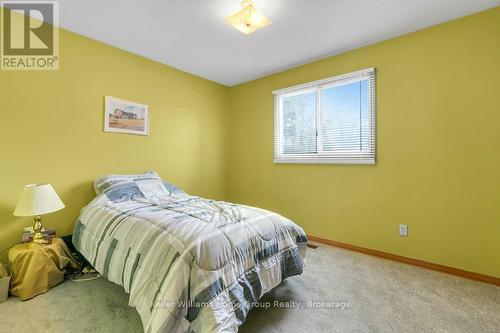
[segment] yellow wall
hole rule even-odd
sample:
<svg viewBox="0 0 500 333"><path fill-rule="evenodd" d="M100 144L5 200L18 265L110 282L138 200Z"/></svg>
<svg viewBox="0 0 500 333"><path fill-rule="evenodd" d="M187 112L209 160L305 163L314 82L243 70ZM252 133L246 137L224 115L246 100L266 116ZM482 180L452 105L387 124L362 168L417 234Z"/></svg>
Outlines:
<svg viewBox="0 0 500 333"><path fill-rule="evenodd" d="M500 7L492 10L332 57L232 88L231 97L229 192L231 200L276 210L304 227L308 234L490 275L500 276ZM377 68L377 164L373 166L351 165L291 165L273 164L273 90L373 66ZM409 224L409 238L398 237L398 223Z"/></svg>
<svg viewBox="0 0 500 333"><path fill-rule="evenodd" d="M58 235L70 234L80 210L95 196L91 183L94 178L109 173L133 173L156 169L164 179L177 184L188 192L209 197L224 199L226 187L225 166L225 133L228 108L228 88L72 33L60 30L60 71L0 71L0 112L1 116L0 145L0 251L20 241L21 227L32 225L31 218L15 218L12 214L24 184L35 182L51 182L67 206L64 210L45 216L46 227L56 227ZM105 94L149 105L151 125L149 137L103 132L103 111ZM0 261L6 261L5 253L0 256Z"/></svg>
<svg viewBox="0 0 500 333"><path fill-rule="evenodd" d="M91 180L106 173L133 173L151 169L193 194L251 204L278 211L303 226L309 234L500 277L500 105L498 101L500 69L500 8L485 12L303 66L232 88L225 87L63 30L60 34L60 70L53 72L0 72L0 153L0 251L19 241L21 228L31 224L30 218L13 218L12 213L23 185L35 181L52 183L68 206L63 211L45 216L47 227L56 227L59 235L69 234L80 209L94 197ZM273 90L372 66L377 67L377 164L373 166L339 165L273 165ZM150 105L152 135L145 137L103 132L103 95L110 95ZM396 234L398 223L408 223L410 236L403 239Z"/></svg>

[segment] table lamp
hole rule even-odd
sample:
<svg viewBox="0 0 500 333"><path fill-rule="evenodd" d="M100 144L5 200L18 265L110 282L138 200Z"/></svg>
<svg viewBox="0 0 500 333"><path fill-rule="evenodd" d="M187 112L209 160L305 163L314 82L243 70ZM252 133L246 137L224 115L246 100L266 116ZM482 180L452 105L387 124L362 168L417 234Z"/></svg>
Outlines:
<svg viewBox="0 0 500 333"><path fill-rule="evenodd" d="M41 215L57 211L63 209L65 206L53 188L50 184L30 184L25 186L18 203L14 212L14 216L34 216L34 223L33 227L34 233L30 246L34 247L41 246L50 242L46 239L45 239L42 233L43 227Z"/></svg>

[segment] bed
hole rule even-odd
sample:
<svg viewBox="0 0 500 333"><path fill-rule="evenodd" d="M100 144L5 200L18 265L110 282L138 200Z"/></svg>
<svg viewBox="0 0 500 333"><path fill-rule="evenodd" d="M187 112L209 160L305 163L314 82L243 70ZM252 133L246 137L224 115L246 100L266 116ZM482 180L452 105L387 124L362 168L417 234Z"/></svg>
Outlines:
<svg viewBox="0 0 500 333"><path fill-rule="evenodd" d="M100 178L93 183L98 196L83 209L74 227L73 242L77 250L107 279L121 286L130 294L129 305L136 308L141 318L145 332L236 332L260 297L275 287L288 277L301 274L304 268L307 239L303 229L289 220L273 212L253 207L206 199L186 194L173 185L165 182L154 172L136 175L113 175Z"/></svg>

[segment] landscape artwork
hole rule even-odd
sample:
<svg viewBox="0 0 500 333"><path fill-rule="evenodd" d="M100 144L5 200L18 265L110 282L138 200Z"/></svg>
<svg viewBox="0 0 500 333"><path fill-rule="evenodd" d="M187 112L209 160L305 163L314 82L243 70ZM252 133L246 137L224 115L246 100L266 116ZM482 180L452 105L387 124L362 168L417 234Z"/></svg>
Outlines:
<svg viewBox="0 0 500 333"><path fill-rule="evenodd" d="M124 133L142 135L149 135L149 109L147 105L137 103L109 96L105 96L105 119L104 130L107 132Z"/></svg>

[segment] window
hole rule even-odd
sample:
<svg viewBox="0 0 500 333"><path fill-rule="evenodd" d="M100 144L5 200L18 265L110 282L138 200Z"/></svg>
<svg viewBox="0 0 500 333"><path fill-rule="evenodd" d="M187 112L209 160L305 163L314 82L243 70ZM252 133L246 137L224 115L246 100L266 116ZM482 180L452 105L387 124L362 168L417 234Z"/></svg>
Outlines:
<svg viewBox="0 0 500 333"><path fill-rule="evenodd" d="M275 99L275 163L330 163L375 164L375 69L371 68L355 72L280 90L273 92Z"/></svg>

